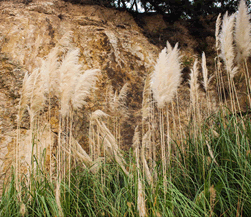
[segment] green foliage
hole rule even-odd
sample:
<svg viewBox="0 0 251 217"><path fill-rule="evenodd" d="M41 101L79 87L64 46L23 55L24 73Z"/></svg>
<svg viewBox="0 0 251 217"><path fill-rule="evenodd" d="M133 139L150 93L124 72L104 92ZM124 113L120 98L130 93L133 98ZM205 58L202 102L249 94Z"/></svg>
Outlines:
<svg viewBox="0 0 251 217"><path fill-rule="evenodd" d="M251 182L251 155L249 142L251 138L251 126L249 117L240 118L232 115L224 116L220 113L209 118L201 128L201 134L197 137L189 131L186 140L188 150L185 154L179 149L172 159L170 172L171 178L168 182L168 190L165 195L162 172L161 162L157 162L156 170L158 177L153 189L144 179L146 207L149 216L235 216L251 216L251 194L250 190ZM96 175L80 165L71 170L71 183L70 187L66 178L61 184L61 202L64 216L139 216L137 208L137 172L135 168L135 159L128 155L130 176L125 175L115 163L104 162ZM5 188L0 205L0 216L21 216L20 209L22 202L26 208L26 216L58 216L58 210L54 193L56 185L42 169L38 168L29 178L31 184L27 183L28 177L22 177L21 193L16 190L14 172ZM210 146L214 157L213 161L206 143ZM142 179L143 174L139 173Z"/></svg>
<svg viewBox="0 0 251 217"><path fill-rule="evenodd" d="M196 138L192 135L188 135L187 143L189 146L189 152L187 157L181 155L181 159L176 159L179 163L186 162L179 168L175 167L175 162L172 168L176 172L173 178L175 186L183 192L186 192L185 195L190 198L199 206L209 214L213 205L213 212L215 216L234 216L238 215L251 216L251 206L250 199L251 195L248 189L251 183L251 164L249 139L250 137L250 119L246 118L243 120L234 116L230 116L224 117L220 114L208 121L203 128L201 138ZM215 193L214 204L210 203L210 187ZM212 160L206 142L210 145L215 161ZM213 129L219 134L216 138L213 132ZM213 122L213 126L209 124Z"/></svg>

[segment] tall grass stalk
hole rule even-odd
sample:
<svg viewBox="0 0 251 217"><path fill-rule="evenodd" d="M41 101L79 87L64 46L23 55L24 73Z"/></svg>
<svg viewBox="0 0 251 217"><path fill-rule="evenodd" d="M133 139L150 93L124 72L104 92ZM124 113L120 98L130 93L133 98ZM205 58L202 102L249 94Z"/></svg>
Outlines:
<svg viewBox="0 0 251 217"><path fill-rule="evenodd" d="M236 113L236 108L234 102L233 90L232 83L232 79L237 72L237 68L233 66L234 62L234 57L235 57L234 53L233 40L233 31L235 14L230 15L229 17L227 11L223 18L222 24L222 28L219 38L220 36L221 52L221 57L224 61L226 70L227 71L227 75L229 90L230 101L231 107L231 111Z"/></svg>
<svg viewBox="0 0 251 217"><path fill-rule="evenodd" d="M238 13L236 17L235 30L235 34L236 50L237 54L236 56L236 60L239 64L243 63L243 65L245 80L247 89L247 93L249 104L250 107L251 105L250 92L249 86L250 88L250 78L247 65L247 58L250 56L251 42L250 34L251 26L249 19L248 9L244 0L240 0L238 8Z"/></svg>
<svg viewBox="0 0 251 217"><path fill-rule="evenodd" d="M163 169L164 186L165 192L167 187L167 170L166 165L170 166L171 148L169 134L169 118L167 117L168 127L166 132L168 136L167 141L165 135L165 130L164 111L167 110L167 116L168 114L168 109L164 109L167 103L171 102L172 99L177 90L178 85L179 87L180 81L181 72L180 65L180 60L178 48L178 42L173 49L167 41L167 47L162 50L155 66L155 70L152 76L152 86L153 94L154 98L157 102L158 111L159 115L159 121L161 152L162 167ZM166 143L168 150L168 158L166 158Z"/></svg>
<svg viewBox="0 0 251 217"><path fill-rule="evenodd" d="M211 100L209 92L209 84L213 77L211 76L209 79L208 75L208 71L206 61L206 56L204 52L202 54L202 68L203 80L203 84L206 94L207 110L208 116L211 112L211 106L210 104Z"/></svg>
<svg viewBox="0 0 251 217"><path fill-rule="evenodd" d="M215 67L217 88L219 96L219 99L220 103L226 102L226 96L224 88L223 78L221 69L220 54L220 37L219 39L220 30L222 22L221 18L221 14L219 14L216 21L215 28L215 39L216 43L215 48L216 46L216 51L217 55L215 59Z"/></svg>
<svg viewBox="0 0 251 217"><path fill-rule="evenodd" d="M249 146L251 128L249 116L243 117L243 123L239 117L230 115L222 119L222 114L218 113L211 117L212 120L205 121L201 128L202 135L195 140L188 136L185 140L188 145L186 156L181 149L177 149L179 154L173 155L170 170L172 179L167 181L168 189L164 190L164 180L161 164L158 160L156 168L158 177L155 181L155 192L143 176L143 168L140 164L139 150L135 160L129 152L127 163L131 176L127 176L121 168L118 175L117 165L113 161L102 163L96 174L91 173L89 169L84 169L81 164L71 169L71 184L69 189L68 175L65 181L55 180L51 183L48 170L48 176L42 164L38 162L38 170L34 170L30 179L31 185L27 185L24 178L21 184L21 204L16 197L18 193L15 187L15 173L9 179L8 186L5 186L4 192L0 206L0 216L11 216L15 213L20 213L21 205L25 207L26 216L44 216L44 211L46 215L69 216L95 216L99 215L126 216L147 216L212 216L249 216L251 212L251 195L249 189L251 177L250 144ZM213 127L219 135L214 134L210 123L214 123ZM235 132L236 124L238 129L239 139ZM200 154L194 156L197 148ZM137 139L138 148L141 142ZM35 178L37 172L40 178ZM240 146L235 144L239 140ZM185 164L182 158L186 158ZM197 142L198 146L193 143Z"/></svg>
<svg viewBox="0 0 251 217"><path fill-rule="evenodd" d="M200 122L200 108L198 104L198 93L199 89L198 78L198 68L197 63L198 65L198 61L196 58L193 65L193 69L191 69L190 80L189 79L190 89L190 98L191 106L192 116L194 120L193 122L194 124L194 130L196 133L196 123L199 122Z"/></svg>
<svg viewBox="0 0 251 217"><path fill-rule="evenodd" d="M151 87L151 83L150 85L151 80L151 76L149 74L146 78L143 91L142 110L142 138L146 137L145 138L144 142L148 147L148 157L151 158L152 158L152 148L153 148L151 140L152 129L151 128L151 122L152 106L151 108L152 103L152 99L151 94L152 96ZM150 159L150 168L152 168L152 159ZM146 132L148 132L148 136L147 137ZM142 146L143 144L143 139L142 141Z"/></svg>

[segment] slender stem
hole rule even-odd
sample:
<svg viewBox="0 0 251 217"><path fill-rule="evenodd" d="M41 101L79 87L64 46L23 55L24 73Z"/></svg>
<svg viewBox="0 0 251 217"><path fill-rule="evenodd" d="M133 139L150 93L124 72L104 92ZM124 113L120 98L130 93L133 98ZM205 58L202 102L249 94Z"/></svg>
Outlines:
<svg viewBox="0 0 251 217"><path fill-rule="evenodd" d="M166 113L167 129L167 145L168 149L167 154L167 160L168 174L170 181L171 179L171 172L170 174L171 170L171 148L170 135L170 131L169 118L169 114L168 107L167 105Z"/></svg>
<svg viewBox="0 0 251 217"><path fill-rule="evenodd" d="M59 115L59 123L58 138L58 145L57 150L58 148L57 155L57 179L60 180L61 180L61 175L60 171L61 165L61 132L62 128L61 130L62 125L61 127L62 123L61 125L62 120L60 119L62 119L60 113Z"/></svg>
<svg viewBox="0 0 251 217"><path fill-rule="evenodd" d="M249 105L251 109L251 105L250 90L251 87L250 82L249 73L246 58L244 61L245 79L247 88L245 89L247 89L247 93L249 101Z"/></svg>
<svg viewBox="0 0 251 217"><path fill-rule="evenodd" d="M69 166L68 164L69 170L69 190L71 186L71 160L72 146L73 138L72 131L73 125L72 127L73 123L73 111L71 108L70 113L70 131L69 146L69 154L70 152L69 157Z"/></svg>
<svg viewBox="0 0 251 217"><path fill-rule="evenodd" d="M49 118L48 116L49 128L49 140L50 142L49 147L50 151L49 155L50 153L50 159L49 157L50 161L49 165L50 175L50 180L52 183L52 165L51 167L52 163L52 144L51 131L52 133L50 121L51 117L51 101L50 90L49 92L49 101L48 110L48 114Z"/></svg>
<svg viewBox="0 0 251 217"><path fill-rule="evenodd" d="M164 124L163 109L160 109L159 113L160 119L160 127L161 143L161 151L162 167L163 173L164 189L164 193L166 199L167 182L165 181L167 181L166 172L166 161L165 146L164 129Z"/></svg>

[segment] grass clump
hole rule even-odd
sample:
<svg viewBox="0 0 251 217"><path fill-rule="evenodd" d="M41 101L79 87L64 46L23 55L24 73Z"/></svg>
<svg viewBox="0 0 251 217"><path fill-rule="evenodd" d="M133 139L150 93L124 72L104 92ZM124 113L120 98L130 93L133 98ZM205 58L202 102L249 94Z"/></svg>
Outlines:
<svg viewBox="0 0 251 217"><path fill-rule="evenodd" d="M172 157L170 171L172 178L167 180L168 189L165 189L165 181L163 177L162 160L157 160L155 170L157 177L154 181L154 185L149 184L142 168L137 161L137 157L131 152L126 158L130 177L122 169L118 169L117 163L112 161L102 162L97 172L93 174L89 169L84 169L80 164L70 170L71 187L67 178L60 183L60 197L63 216L142 216L138 209L139 187L143 188L144 196L145 216L234 216L238 215L247 216L251 215L251 194L249 190L251 183L251 163L249 142L251 135L250 117L244 117L241 122L235 115L223 117L220 113L209 118L201 127L201 134L195 138L193 134L188 134L184 141L187 146L186 155L179 149L177 155ZM24 180L21 184L21 193L16 190L14 171L2 196L0 216L56 216L60 215L55 192L57 180L50 181L50 176L39 169L39 175L32 174L29 186ZM20 211L25 207L25 215ZM236 127L239 131L236 135ZM211 122L215 123L209 126ZM18 198L21 198L21 204Z"/></svg>
<svg viewBox="0 0 251 217"><path fill-rule="evenodd" d="M181 69L178 44L173 48L167 41L167 46L161 51L153 73L148 75L146 79L143 94L141 126L136 126L132 146L128 153L121 151L121 127L128 113L125 102L128 89L127 82L118 93L112 87L108 88L107 99L108 113L98 110L89 115L89 150L87 151L76 141L73 135L74 116L78 115L75 110L81 109L86 103L86 99L98 78L99 69L82 71L82 66L78 63L79 49L67 48L70 35L64 37L43 61L41 66L25 76L18 115L18 125L15 152L15 159L11 175L6 176L5 186L0 204L0 216L176 216L251 216L251 194L249 190L251 183L251 152L250 147L251 127L249 113L244 114L240 108L235 79L242 62L246 84L248 102L250 98L250 85L247 63L247 55L251 52L242 45L240 20L247 18L240 13L246 13L244 1L241 0L239 14L235 23L235 15L224 14L222 27L219 15L216 26L216 42L217 56L215 80L220 94L217 108L213 106L210 81L215 78L207 70L205 53L202 54L203 93L199 87L199 75L198 58L194 63L190 78L190 102L187 114L187 125L181 127L179 111L178 87L180 83ZM22 138L21 127L24 115L29 117L30 128L27 139ZM50 122L51 117L58 121L56 133L52 134ZM30 154L24 163L22 151L27 146ZM221 69L220 58L225 62L225 69ZM244 44L250 44L246 33ZM224 83L228 83L228 90L222 89ZM238 54L237 61L234 53Z"/></svg>

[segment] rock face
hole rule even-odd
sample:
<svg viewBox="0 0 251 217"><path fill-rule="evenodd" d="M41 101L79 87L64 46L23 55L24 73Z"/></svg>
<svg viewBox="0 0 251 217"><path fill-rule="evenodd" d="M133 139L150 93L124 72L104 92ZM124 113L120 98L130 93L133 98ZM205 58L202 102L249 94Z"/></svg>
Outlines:
<svg viewBox="0 0 251 217"><path fill-rule="evenodd" d="M19 92L22 86L22 79L24 75L24 69L20 66L16 64L4 54L0 55L1 60L0 67L0 111L0 131L1 129L0 138L0 194L3 182L3 178L7 170L9 170L12 163L13 154L13 150L15 143L15 135L16 121L17 107L20 95L19 96Z"/></svg>
<svg viewBox="0 0 251 217"><path fill-rule="evenodd" d="M126 150L130 147L135 126L140 124L143 86L146 76L154 70L154 65L160 51L158 47L150 43L132 17L129 13L105 8L98 6L84 6L74 5L58 0L49 0L45 1L33 1L29 4L6 2L0 2L0 120L0 192L4 175L9 172L15 161L15 146L17 131L17 115L23 79L26 72L30 73L36 68L41 66L41 62L57 44L68 49L80 48L79 62L84 70L96 68L102 70L94 93L89 97L87 105L79 112L78 118L74 119L74 137L83 147L87 147L89 114L98 109L110 114L111 110L107 106L108 92L119 93L124 84L128 83L128 90L125 102L128 115L121 123L120 136L121 147ZM30 127L28 119L24 118L21 125L20 138L22 146L21 159L29 161L31 147L26 146L24 142L30 139ZM179 114L182 123L187 120L187 109L189 105L189 91L187 86L179 89L179 107L185 111ZM159 22L157 27L153 25L151 18L146 17L144 22L148 22L147 32L157 28L161 30L167 28L164 22ZM49 134L52 139L57 132L58 119L50 119L52 132L46 132L41 138L46 138ZM174 110L173 115L178 112Z"/></svg>
<svg viewBox="0 0 251 217"><path fill-rule="evenodd" d="M102 74L97 85L97 89L93 97L90 97L88 105L82 112L84 117L82 121L75 120L75 138L84 145L87 138L86 132L88 132L87 125L89 113L97 109L104 109L105 95L105 91L109 86L113 88L113 91L119 91L126 82L130 83L126 102L129 112L139 110L142 96L143 83L145 76L153 70L155 61L159 51L159 49L148 42L135 22L132 16L125 12L120 12L113 9L109 9L98 6L82 6L74 5L60 1L34 1L28 5L22 3L2 2L0 4L0 79L0 127L1 131L0 140L0 186L2 186L4 176L10 169L15 157L16 119L23 77L26 72L31 73L35 68L40 66L42 59L48 55L53 47L59 43L68 48L80 48L80 53L79 62L81 63L83 70L95 68L100 69ZM135 118L138 114L131 114L124 125L127 126L126 134L123 144L130 144L133 130ZM24 120L21 126L22 131L21 136L24 142L29 134L29 123ZM24 151L22 155L30 154L30 148L23 146ZM63 44L62 37L69 37L70 43ZM52 123L52 129L57 120Z"/></svg>

